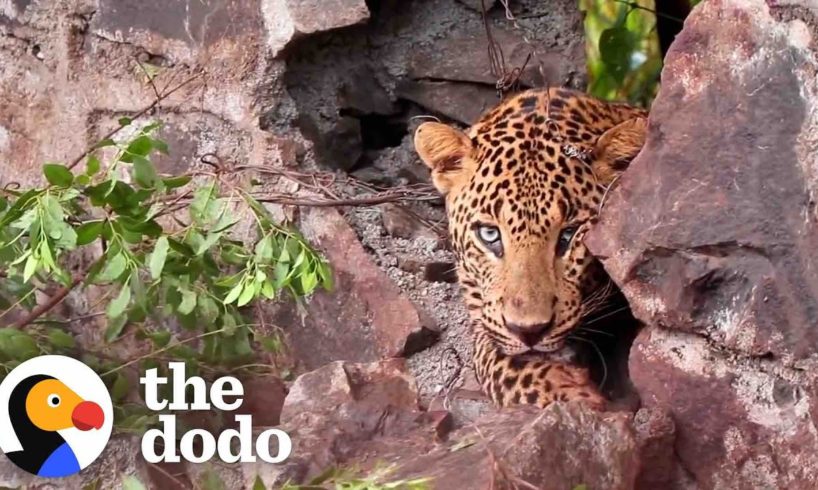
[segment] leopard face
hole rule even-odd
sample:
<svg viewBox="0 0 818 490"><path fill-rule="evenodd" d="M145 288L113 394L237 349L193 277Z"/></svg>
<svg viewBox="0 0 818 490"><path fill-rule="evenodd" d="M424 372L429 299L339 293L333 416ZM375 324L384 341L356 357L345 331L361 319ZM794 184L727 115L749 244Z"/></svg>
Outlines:
<svg viewBox="0 0 818 490"><path fill-rule="evenodd" d="M590 314L601 298L600 269L582 240L594 222L607 188L642 147L646 129L645 111L622 104L604 103L578 92L560 89L527 91L507 100L485 114L465 132L439 123L423 123L415 133L415 146L422 160L430 167L436 188L445 195L452 243L458 259L458 273L468 308L478 333L501 354L512 357L558 350L586 315Z"/></svg>

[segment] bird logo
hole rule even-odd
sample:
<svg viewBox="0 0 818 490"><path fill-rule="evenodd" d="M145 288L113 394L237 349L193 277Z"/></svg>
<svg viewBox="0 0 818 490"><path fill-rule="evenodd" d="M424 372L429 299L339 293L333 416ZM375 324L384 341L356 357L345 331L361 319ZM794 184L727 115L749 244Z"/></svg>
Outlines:
<svg viewBox="0 0 818 490"><path fill-rule="evenodd" d="M91 369L79 361L66 356L41 356L22 363L8 374L0 385L0 447L8 458L21 469L41 477L65 477L79 472L97 458L106 445L112 429L112 403L104 383Z"/></svg>

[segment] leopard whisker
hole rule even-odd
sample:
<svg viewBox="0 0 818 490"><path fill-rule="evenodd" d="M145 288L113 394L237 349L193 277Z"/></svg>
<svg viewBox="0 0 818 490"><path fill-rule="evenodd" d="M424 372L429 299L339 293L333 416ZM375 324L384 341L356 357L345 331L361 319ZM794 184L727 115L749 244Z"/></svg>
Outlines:
<svg viewBox="0 0 818 490"><path fill-rule="evenodd" d="M629 310L629 306L624 306L594 318L586 321L583 325L588 325L609 317L621 312Z"/></svg>
<svg viewBox="0 0 818 490"><path fill-rule="evenodd" d="M588 339L580 337L570 336L568 338L589 344L591 345L599 358L601 362L603 370L603 374L602 379L600 383L600 389L603 388L607 380L608 374L608 370L606 362L604 357L601 351L597 345L592 341Z"/></svg>
<svg viewBox="0 0 818 490"><path fill-rule="evenodd" d="M587 328L581 326L576 329L573 333L579 334L586 333L590 333L608 336L609 337L616 337L613 333L595 329Z"/></svg>

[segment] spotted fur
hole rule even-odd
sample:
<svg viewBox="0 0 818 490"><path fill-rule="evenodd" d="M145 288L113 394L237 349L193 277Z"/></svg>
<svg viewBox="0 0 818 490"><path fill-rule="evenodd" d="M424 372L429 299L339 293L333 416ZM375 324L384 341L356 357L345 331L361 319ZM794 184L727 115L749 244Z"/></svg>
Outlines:
<svg viewBox="0 0 818 490"><path fill-rule="evenodd" d="M415 149L431 171L434 184L446 198L451 238L458 261L458 274L474 329L474 362L476 374L485 392L499 405L531 404L543 407L556 400L578 400L600 409L605 402L583 368L550 359L548 354L562 348L567 338L604 298L607 281L599 279L601 269L582 241L596 217L606 190L640 150L645 138L647 112L624 104L602 102L582 93L563 89L529 90L506 100L482 116L479 121L464 132L439 123L423 123L415 133Z"/></svg>

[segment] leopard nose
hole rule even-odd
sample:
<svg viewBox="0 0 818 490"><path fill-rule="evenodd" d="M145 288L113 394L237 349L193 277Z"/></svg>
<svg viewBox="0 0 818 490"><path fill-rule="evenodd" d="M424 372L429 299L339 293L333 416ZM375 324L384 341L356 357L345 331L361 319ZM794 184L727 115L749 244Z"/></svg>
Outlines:
<svg viewBox="0 0 818 490"><path fill-rule="evenodd" d="M553 321L548 322L528 325L523 325L506 322L506 327L528 347L532 347L538 344L553 325Z"/></svg>

